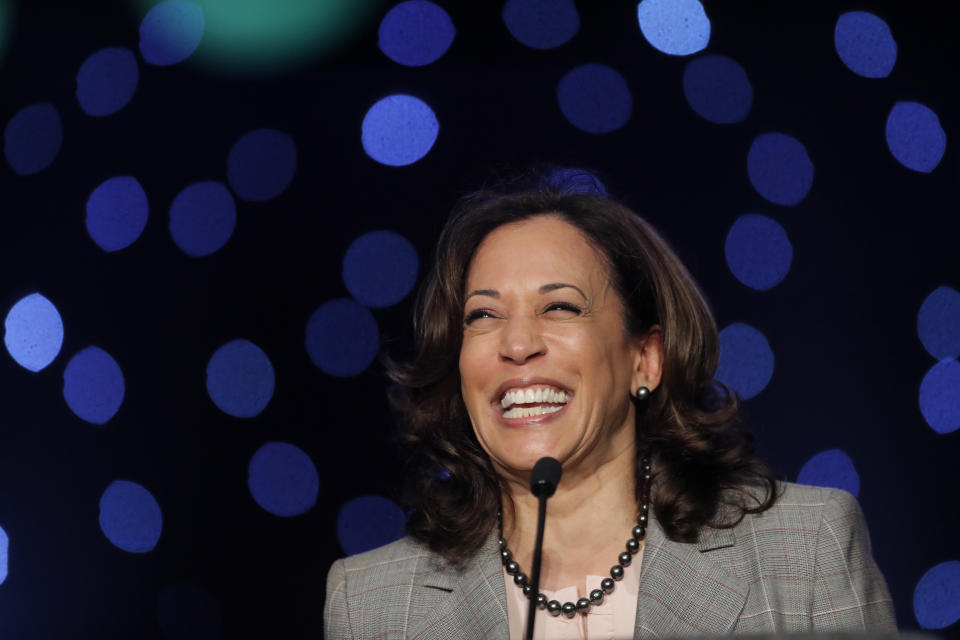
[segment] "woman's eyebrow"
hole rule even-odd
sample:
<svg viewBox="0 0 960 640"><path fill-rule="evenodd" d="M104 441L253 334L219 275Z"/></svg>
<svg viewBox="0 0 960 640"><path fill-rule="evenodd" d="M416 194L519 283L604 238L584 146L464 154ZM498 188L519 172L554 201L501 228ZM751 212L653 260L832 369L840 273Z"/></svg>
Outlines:
<svg viewBox="0 0 960 640"><path fill-rule="evenodd" d="M552 283L543 285L539 289L539 293L543 294L563 288L571 288L577 291L584 299L585 301L589 299L584 292L578 287L572 284L562 283Z"/></svg>
<svg viewBox="0 0 960 640"><path fill-rule="evenodd" d="M467 299L476 295L486 296L498 299L500 298L500 294L498 291L490 289L479 289L471 292L467 295Z"/></svg>

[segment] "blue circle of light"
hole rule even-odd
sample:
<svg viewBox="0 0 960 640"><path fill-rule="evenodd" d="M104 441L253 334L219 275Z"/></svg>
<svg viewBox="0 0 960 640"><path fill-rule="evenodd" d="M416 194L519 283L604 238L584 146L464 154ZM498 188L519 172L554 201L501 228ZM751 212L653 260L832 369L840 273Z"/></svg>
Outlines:
<svg viewBox="0 0 960 640"><path fill-rule="evenodd" d="M727 235L725 243L725 254L727 263L731 271L738 280L750 288L762 291L769 290L781 282L789 271L792 262L793 248L783 227L771 218L757 214L744 214L735 221Z"/></svg>
<svg viewBox="0 0 960 640"><path fill-rule="evenodd" d="M693 54L704 49L710 40L711 24L699 0L642 0L637 6L637 17L642 34L652 46L663 53L680 56Z"/></svg>
<svg viewBox="0 0 960 640"><path fill-rule="evenodd" d="M86 227L89 234L96 244L108 252L116 251L127 247L137 240L145 228L148 216L148 199L138 179L128 176L118 176L107 180L94 189L86 203Z"/></svg>
<svg viewBox="0 0 960 640"><path fill-rule="evenodd" d="M573 167L560 167L550 171L545 180L549 186L560 191L565 194L585 193L604 196L608 192L601 180L587 170Z"/></svg>
<svg viewBox="0 0 960 640"><path fill-rule="evenodd" d="M352 299L342 298L328 301L322 305L310 316L306 328L306 349L313 364L329 375L341 377L348 377L360 374L368 367L375 357L379 347L379 330L375 319L368 309Z"/></svg>
<svg viewBox="0 0 960 640"><path fill-rule="evenodd" d="M206 386L209 396L216 406L229 415L238 418L251 418L260 414L272 398L275 386L275 376L273 367L269 358L263 350L252 342L242 339L235 339L219 347L209 361L206 371Z"/></svg>
<svg viewBox="0 0 960 640"><path fill-rule="evenodd" d="M557 96L560 109L567 120L578 129L590 133L598 134L611 132L621 128L629 121L633 108L633 97L623 76L613 69L605 65L591 63L576 67L563 76L557 85Z"/></svg>
<svg viewBox="0 0 960 640"><path fill-rule="evenodd" d="M8 535L1 526L0 528L0 585L2 585L8 574L8 562L9 540Z"/></svg>
<svg viewBox="0 0 960 640"><path fill-rule="evenodd" d="M759 330L742 323L733 323L720 331L720 358L716 378L737 392L739 397L745 400L755 397L768 385L774 370L774 355L766 338Z"/></svg>
<svg viewBox="0 0 960 640"><path fill-rule="evenodd" d="M116 480L109 485L102 495L99 505L99 524L102 531L111 543L122 550L132 553L145 553L153 550L158 542L162 529L162 514L158 503L152 494L140 484L125 480Z"/></svg>
<svg viewBox="0 0 960 640"><path fill-rule="evenodd" d="M960 561L947 561L936 565L926 572L918 582L914 592L913 605L915 616L920 626L925 629L943 629L960 620Z"/></svg>
<svg viewBox="0 0 960 640"><path fill-rule="evenodd" d="M206 591L195 585L186 583L178 583L165 586L159 595L157 605L157 620L165 637L169 640L215 640L221 638L222 619L220 609L216 601Z"/></svg>
<svg viewBox="0 0 960 640"><path fill-rule="evenodd" d="M960 355L960 292L948 286L940 286L928 295L922 304L918 313L918 335L924 347L930 355L938 359L955 358Z"/></svg>
<svg viewBox="0 0 960 640"><path fill-rule="evenodd" d="M78 71L76 95L81 108L89 116L105 116L115 113L127 105L134 95L138 83L139 72L135 54L127 48L113 47L100 50L90 55L83 63Z"/></svg>
<svg viewBox="0 0 960 640"><path fill-rule="evenodd" d="M843 489L857 497L860 487L860 478L849 455L840 449L831 449L819 453L811 457L802 467L797 478L798 483L816 486Z"/></svg>
<svg viewBox="0 0 960 640"><path fill-rule="evenodd" d="M92 346L78 352L69 362L64 373L63 395L71 411L81 419L92 424L103 425L113 417L121 406L125 392L125 384L122 370L112 356L98 347Z"/></svg>
<svg viewBox="0 0 960 640"><path fill-rule="evenodd" d="M347 250L343 262L343 277L346 287L357 301L369 307L381 308L395 304L404 298L413 287L416 281L418 266L418 258L416 250L406 238L394 232L383 230L379 230L366 233L353 241Z"/></svg>
<svg viewBox="0 0 960 640"><path fill-rule="evenodd" d="M50 364L60 352L64 336L64 329L61 317L55 306L45 297L38 293L27 295L12 306L5 319L5 331L4 342L7 350L13 359L21 366L33 372L38 372Z"/></svg>
<svg viewBox="0 0 960 640"><path fill-rule="evenodd" d="M796 205L804 199L812 186L814 168L804 145L793 137L782 133L766 133L756 137L749 150L747 164L749 179L760 195L771 202L782 205Z"/></svg>
<svg viewBox="0 0 960 640"><path fill-rule="evenodd" d="M341 547L346 554L351 555L370 550L399 539L403 537L406 517L401 508L389 499L372 494L355 498L345 503L341 508L337 518L337 534Z"/></svg>
<svg viewBox="0 0 960 640"><path fill-rule="evenodd" d="M443 56L453 42L455 31L453 23L446 11L434 3L426 0L407 0L396 5L385 15L379 27L378 44L382 52L392 60L402 65L415 67L428 65Z"/></svg>
<svg viewBox="0 0 960 640"><path fill-rule="evenodd" d="M396 94L381 99L368 110L363 120L361 129L362 145L366 153L377 162L390 166L405 166L418 161L429 152L436 140L440 126L433 111L424 101L410 95Z"/></svg>
<svg viewBox="0 0 960 640"><path fill-rule="evenodd" d="M200 257L210 255L224 246L232 234L236 224L236 206L229 190L222 183L214 181L204 181L190 185L182 190L175 198L171 206L169 228L174 241L183 252L192 257Z"/></svg>
<svg viewBox="0 0 960 640"><path fill-rule="evenodd" d="M904 166L918 172L929 173L939 164L945 151L946 135L936 114L926 106L915 102L903 101L895 104L887 118L885 135L888 147L896 160Z"/></svg>
<svg viewBox="0 0 960 640"><path fill-rule="evenodd" d="M924 418L930 427L940 434L950 433L960 428L960 363L952 359L946 359L935 364L925 375L921 383L919 391L919 407Z"/></svg>
<svg viewBox="0 0 960 640"><path fill-rule="evenodd" d="M837 21L834 34L835 48L843 63L853 72L866 78L883 78L888 76L894 67L897 55L897 45L886 22L872 13L861 11L852 11L842 14Z"/></svg>
<svg viewBox="0 0 960 640"><path fill-rule="evenodd" d="M4 133L4 154L14 172L21 176L37 173L48 167L56 157L61 147L63 139L63 129L60 117L54 106L48 103L40 103L21 108L7 123Z"/></svg>
<svg viewBox="0 0 960 640"><path fill-rule="evenodd" d="M293 179L297 165L297 154L295 142L287 133L273 129L258 129L243 134L232 146L228 153L227 164L228 183L240 199L249 201L260 202L272 199L287 189Z"/></svg>
<svg viewBox="0 0 960 640"><path fill-rule="evenodd" d="M551 49L562 45L570 40L580 29L580 17L572 0L507 0L502 12L502 17L508 30L515 39L529 47L542 50Z"/></svg>
<svg viewBox="0 0 960 640"><path fill-rule="evenodd" d="M196 3L185 0L164 0L150 9L141 22L139 30L139 49L145 61L153 65L164 66L176 64L190 57L200 44L204 31L204 17L202 8Z"/></svg>
<svg viewBox="0 0 960 640"><path fill-rule="evenodd" d="M693 60L686 65L683 77L683 90L688 103L697 114L708 121L719 124L727 124L741 122L747 117L753 102L753 88L743 67L730 58L719 55L705 55Z"/></svg>
<svg viewBox="0 0 960 640"><path fill-rule="evenodd" d="M289 517L303 514L315 505L319 491L319 475L313 462L303 450L291 444L283 442L268 442L257 450L251 460L248 471L248 486L255 501L266 511L277 516Z"/></svg>

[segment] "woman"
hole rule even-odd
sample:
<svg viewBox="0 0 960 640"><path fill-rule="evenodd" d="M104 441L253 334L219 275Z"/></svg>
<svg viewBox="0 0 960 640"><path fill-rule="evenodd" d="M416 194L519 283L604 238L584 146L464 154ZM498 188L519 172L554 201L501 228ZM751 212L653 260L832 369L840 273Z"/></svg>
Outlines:
<svg viewBox="0 0 960 640"><path fill-rule="evenodd" d="M749 437L739 429L736 397L712 379L719 353L716 325L696 284L663 240L637 215L603 194L574 192L541 180L502 190L480 192L462 200L441 235L435 266L421 290L416 321L417 353L410 365L393 367L393 378L408 390L405 440L421 457L407 539L335 563L329 572L325 616L326 637L521 638L526 627L527 598L538 598L536 638L611 638L771 631L895 629L890 596L872 557L862 516L853 496L842 491L778 483L753 454ZM539 595L526 586L537 522L537 503L529 489L530 470L542 455L560 460L564 476L549 503Z"/></svg>

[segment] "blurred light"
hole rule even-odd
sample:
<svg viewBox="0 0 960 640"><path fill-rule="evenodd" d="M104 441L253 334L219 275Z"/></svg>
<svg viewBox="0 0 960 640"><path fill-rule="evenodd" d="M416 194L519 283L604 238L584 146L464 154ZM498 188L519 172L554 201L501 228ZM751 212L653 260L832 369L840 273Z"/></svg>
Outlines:
<svg viewBox="0 0 960 640"><path fill-rule="evenodd" d="M418 270L418 258L416 250L406 238L394 232L382 230L369 232L354 240L348 248L343 261L343 276L346 287L355 299L366 306L378 308L390 306L400 301L408 294L415 284Z"/></svg>
<svg viewBox="0 0 960 640"><path fill-rule="evenodd" d="M823 487L843 489L857 497L860 487L860 478L849 455L840 449L831 449L819 453L811 457L802 467L797 478L797 483Z"/></svg>
<svg viewBox="0 0 960 640"><path fill-rule="evenodd" d="M244 134L234 143L229 151L227 161L227 172L229 184L238 197L244 200L259 202L271 199L283 192L292 182L297 165L297 151L293 140L284 132L272 129L257 129Z"/></svg>
<svg viewBox="0 0 960 640"><path fill-rule="evenodd" d="M765 291L774 287L784 279L790 268L793 255L793 248L783 227L771 218L757 214L744 214L735 221L727 235L725 245L725 254L727 263L732 273L741 283L756 290Z"/></svg>
<svg viewBox="0 0 960 640"><path fill-rule="evenodd" d="M221 637L222 619L220 609L217 603L206 591L192 584L181 583L165 586L159 595L157 607L157 619L160 627L167 640L217 640Z"/></svg>
<svg viewBox="0 0 960 640"><path fill-rule="evenodd" d="M688 103L695 112L708 121L719 124L725 124L741 122L747 117L753 102L753 88L742 66L730 58L719 55L705 55L693 60L686 65L683 78L683 90Z"/></svg>
<svg viewBox="0 0 960 640"><path fill-rule="evenodd" d="M756 396L768 385L774 370L774 355L766 338L759 330L742 323L733 323L720 331L720 357L716 378L733 389L742 400L747 400Z"/></svg>
<svg viewBox="0 0 960 640"><path fill-rule="evenodd" d="M664 53L672 55L689 55L700 51L706 47L710 39L711 24L699 0L642 0L637 6L637 17L642 34L653 47Z"/></svg>
<svg viewBox="0 0 960 640"><path fill-rule="evenodd" d="M415 97L402 94L395 94L382 99L375 104L367 111L362 124L362 145L366 153L377 162L390 166L405 166L420 160L429 152L437 138L439 127L434 111L423 101Z"/></svg>
<svg viewBox="0 0 960 640"><path fill-rule="evenodd" d="M569 41L580 29L580 17L572 0L507 0L502 12L502 16L507 28L513 37L526 46L543 50L555 48Z"/></svg>
<svg viewBox="0 0 960 640"><path fill-rule="evenodd" d="M598 134L612 132L622 127L629 121L633 107L633 99L625 80L618 72L607 66L599 64L586 64L574 68L561 79L557 87L557 95L560 108L567 120L577 128L585 132Z"/></svg>
<svg viewBox="0 0 960 640"><path fill-rule="evenodd" d="M313 364L329 375L341 377L348 377L360 374L371 364L379 348L379 329L375 319L368 309L351 299L343 298L329 301L320 306L309 318L306 328L306 349Z"/></svg>
<svg viewBox="0 0 960 640"><path fill-rule="evenodd" d="M125 391L124 377L118 364L109 354L97 347L91 346L77 353L69 362L64 373L63 395L71 411L84 421L99 425L104 424L114 416L121 406Z"/></svg>
<svg viewBox="0 0 960 640"><path fill-rule="evenodd" d="M319 477L314 463L306 453L292 444L281 442L269 442L258 448L249 465L248 485L255 502L265 510L274 515L286 517L301 515L313 507L316 502L319 491Z"/></svg>
<svg viewBox="0 0 960 640"><path fill-rule="evenodd" d="M8 536L1 525L0 527L0 585L2 585L8 574L8 560L9 540Z"/></svg>
<svg viewBox="0 0 960 640"><path fill-rule="evenodd" d="M134 53L128 49L120 47L102 49L92 54L82 64L77 75L77 84L76 95L82 110L89 116L105 116L115 113L127 105L132 98L137 87L139 75L138 66Z"/></svg>
<svg viewBox="0 0 960 640"><path fill-rule="evenodd" d="M926 572L918 582L914 592L913 607L916 618L920 626L925 629L944 629L960 620L960 561L947 561L936 565Z"/></svg>
<svg viewBox="0 0 960 640"><path fill-rule="evenodd" d="M132 553L142 553L152 551L158 542L162 529L162 517L160 507L153 495L141 485L127 480L116 480L107 487L100 500L99 525L104 534L111 543L122 550Z"/></svg>
<svg viewBox="0 0 960 640"><path fill-rule="evenodd" d="M141 22L139 32L140 37L139 48L144 60L153 65L164 66L176 64L190 57L199 45L202 39L204 30L204 17L202 8L196 3L185 0L164 0L149 10Z"/></svg>
<svg viewBox="0 0 960 640"><path fill-rule="evenodd" d="M750 181L761 196L776 204L785 205L796 205L804 199L812 186L813 174L813 165L803 144L791 136L780 133L768 133L757 136L753 142L748 154L747 165Z"/></svg>
<svg viewBox="0 0 960 640"><path fill-rule="evenodd" d="M888 76L894 67L897 55L897 47L887 23L872 13L861 11L852 11L842 14L837 20L834 36L836 50L844 64L853 72L868 78L883 78Z"/></svg>
<svg viewBox="0 0 960 640"><path fill-rule="evenodd" d="M405 534L406 516L400 507L389 499L373 495L368 495L355 498L345 503L341 508L337 518L337 534L341 547L346 554L351 555L364 552L381 546L402 538Z"/></svg>
<svg viewBox="0 0 960 640"><path fill-rule="evenodd" d="M170 208L170 231L174 241L183 252L192 257L200 257L210 255L224 246L232 234L236 223L236 207L231 193L221 182L205 181L192 184L181 191L176 197Z"/></svg>
<svg viewBox="0 0 960 640"><path fill-rule="evenodd" d="M960 292L948 286L940 286L927 296L920 308L918 315L918 335L924 347L930 355L938 359L955 358L960 355Z"/></svg>
<svg viewBox="0 0 960 640"><path fill-rule="evenodd" d="M930 427L939 434L945 434L950 433L960 428L960 363L952 359L945 359L934 365L925 375L921 383L919 391L919 407L924 418Z"/></svg>
<svg viewBox="0 0 960 640"><path fill-rule="evenodd" d="M425 0L407 0L396 5L385 15L380 25L378 44L382 52L392 60L400 64L413 67L428 65L444 55L452 43L455 35L455 28L448 14L440 6Z"/></svg>
<svg viewBox="0 0 960 640"><path fill-rule="evenodd" d="M886 138L888 146L895 159L904 166L918 172L930 173L939 163L945 151L946 135L936 114L927 107L919 103L904 101L895 104L888 117L886 124Z"/></svg>
<svg viewBox="0 0 960 640"><path fill-rule="evenodd" d="M546 181L549 186L560 190L565 194L583 193L603 196L607 194L606 188L600 180L590 172L583 169L568 167L562 167L552 171L547 177Z"/></svg>
<svg viewBox="0 0 960 640"><path fill-rule="evenodd" d="M49 300L39 293L33 293L16 302L6 316L4 343L11 356L19 365L33 372L38 372L50 364L59 353L63 342L64 329L61 317L57 309Z"/></svg>
<svg viewBox="0 0 960 640"><path fill-rule="evenodd" d="M147 197L141 185L135 178L128 176L119 176L107 180L98 186L91 194L86 205L86 227L89 234L96 244L106 251L110 252L124 249L137 240L145 228L148 216L148 204Z"/></svg>
<svg viewBox="0 0 960 640"><path fill-rule="evenodd" d="M56 157L61 147L63 138L62 122L56 109L50 103L40 103L21 108L6 125L4 133L4 152L7 160L14 172L21 176L37 173L48 167Z"/></svg>
<svg viewBox="0 0 960 640"><path fill-rule="evenodd" d="M235 339L219 347L209 361L206 371L206 386L209 396L216 406L229 415L238 418L251 418L260 414L272 398L275 386L275 376L273 367L266 353L254 343L243 339Z"/></svg>

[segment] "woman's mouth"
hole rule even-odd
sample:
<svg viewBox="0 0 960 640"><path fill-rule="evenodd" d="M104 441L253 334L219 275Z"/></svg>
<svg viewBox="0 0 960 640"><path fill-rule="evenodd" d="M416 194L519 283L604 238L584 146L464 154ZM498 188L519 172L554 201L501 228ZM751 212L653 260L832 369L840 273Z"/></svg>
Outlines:
<svg viewBox="0 0 960 640"><path fill-rule="evenodd" d="M572 396L569 392L554 386L545 384L532 384L522 387L512 386L508 388L500 395L497 407L502 418L512 421L547 416L558 413L566 407ZM532 422L542 422L540 419Z"/></svg>

